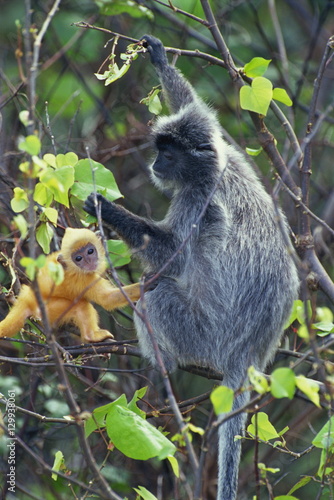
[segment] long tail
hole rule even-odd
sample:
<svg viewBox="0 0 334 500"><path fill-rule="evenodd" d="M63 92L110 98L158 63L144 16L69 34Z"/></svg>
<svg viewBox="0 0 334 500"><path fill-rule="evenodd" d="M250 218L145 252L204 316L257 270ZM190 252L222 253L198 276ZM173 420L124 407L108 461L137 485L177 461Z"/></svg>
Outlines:
<svg viewBox="0 0 334 500"><path fill-rule="evenodd" d="M240 413L220 425L219 431L218 467L219 471L218 482L218 489L217 500L235 500L237 495L238 479L239 466L241 450L241 439L234 440L236 435L243 435L246 418L246 413ZM235 398L233 407L233 411L237 410L247 404L250 398L250 393L246 391Z"/></svg>

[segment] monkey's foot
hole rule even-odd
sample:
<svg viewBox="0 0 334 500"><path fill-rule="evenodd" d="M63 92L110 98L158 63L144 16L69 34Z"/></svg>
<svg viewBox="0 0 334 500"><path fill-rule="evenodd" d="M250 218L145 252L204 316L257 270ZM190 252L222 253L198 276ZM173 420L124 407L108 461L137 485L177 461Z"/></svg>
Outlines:
<svg viewBox="0 0 334 500"><path fill-rule="evenodd" d="M100 329L82 337L83 342L87 343L98 342L108 339L112 339L115 337L107 330L104 329Z"/></svg>

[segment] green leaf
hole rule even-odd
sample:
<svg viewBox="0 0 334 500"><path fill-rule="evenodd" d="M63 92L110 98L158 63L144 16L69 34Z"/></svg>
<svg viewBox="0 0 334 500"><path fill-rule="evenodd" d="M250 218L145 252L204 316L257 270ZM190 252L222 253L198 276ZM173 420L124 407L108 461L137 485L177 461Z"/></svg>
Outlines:
<svg viewBox="0 0 334 500"><path fill-rule="evenodd" d="M108 412L115 404L124 405L122 406L127 407L127 400L125 394L123 394L119 397L115 401L94 409L92 417L91 417L85 421L85 434L86 438L93 432L97 429L102 428L100 427L105 427L105 418Z"/></svg>
<svg viewBox="0 0 334 500"><path fill-rule="evenodd" d="M150 100L148 106L149 111L154 114L157 115L158 115L161 113L162 109L162 107L160 99L158 95L154 95Z"/></svg>
<svg viewBox="0 0 334 500"><path fill-rule="evenodd" d="M271 472L269 473L275 474L279 472L281 471L279 470L281 469L277 468L266 467L265 464L261 463L258 463L258 468L262 471L267 472Z"/></svg>
<svg viewBox="0 0 334 500"><path fill-rule="evenodd" d="M22 188L16 187L14 189L14 197L10 202L12 210L17 213L19 213L25 210L29 205L28 197L26 191L25 192Z"/></svg>
<svg viewBox="0 0 334 500"><path fill-rule="evenodd" d="M297 335L301 338L307 340L309 340L309 336L310 337L308 328L306 324L302 324L298 329L297 331Z"/></svg>
<svg viewBox="0 0 334 500"><path fill-rule="evenodd" d="M57 224L58 216L58 212L56 209L49 207L44 209L43 214L49 222L50 222L56 226Z"/></svg>
<svg viewBox="0 0 334 500"><path fill-rule="evenodd" d="M174 474L178 479L180 476L179 465L177 459L173 456L168 456L165 458L167 458L172 468Z"/></svg>
<svg viewBox="0 0 334 500"><path fill-rule="evenodd" d="M279 435L274 426L270 422L267 414L263 412L260 412L252 416L251 420L251 424L247 428L247 432L252 435L255 436L264 441L268 441L272 439L278 439ZM256 423L256 417L257 419L257 426Z"/></svg>
<svg viewBox="0 0 334 500"><path fill-rule="evenodd" d="M43 159L46 163L54 168L58 167L57 166L56 156L52 154L48 153L43 156Z"/></svg>
<svg viewBox="0 0 334 500"><path fill-rule="evenodd" d="M312 441L312 444L316 447L321 449L325 449L325 450L333 448L334 438L334 416L332 416L330 420L325 424Z"/></svg>
<svg viewBox="0 0 334 500"><path fill-rule="evenodd" d="M275 499L273 500L297 500L299 499L293 496L287 495L281 495L273 498Z"/></svg>
<svg viewBox="0 0 334 500"><path fill-rule="evenodd" d="M306 395L316 406L320 408L320 400L319 391L320 387L319 385L315 380L309 379L302 375L299 375L295 377L295 379L296 385L298 389Z"/></svg>
<svg viewBox="0 0 334 500"><path fill-rule="evenodd" d="M38 137L34 135L30 135L25 138L25 140L21 141L18 146L21 151L25 151L32 156L35 155L39 155L41 148L41 143Z"/></svg>
<svg viewBox="0 0 334 500"><path fill-rule="evenodd" d="M263 150L263 148L261 147L258 149L253 149L246 147L246 153L251 156L258 156Z"/></svg>
<svg viewBox="0 0 334 500"><path fill-rule="evenodd" d="M119 240L107 240L107 247L109 254L111 260L114 267L119 267L123 266L127 264L131 261L131 252L129 248L123 241Z"/></svg>
<svg viewBox="0 0 334 500"><path fill-rule="evenodd" d="M272 98L288 106L292 106L292 101L288 95L285 89L279 88L274 88L273 90L273 94Z"/></svg>
<svg viewBox="0 0 334 500"><path fill-rule="evenodd" d="M317 307L316 310L316 319L320 322L333 322L334 320L334 316L332 311L327 307Z"/></svg>
<svg viewBox="0 0 334 500"><path fill-rule="evenodd" d="M50 189L40 182L35 185L35 187L33 197L34 201L45 207L48 207L52 202L54 198L52 193Z"/></svg>
<svg viewBox="0 0 334 500"><path fill-rule="evenodd" d="M312 327L323 332L327 335L330 333L334 333L334 324L333 322L321 321L322 322L315 323L311 326L314 326ZM321 336L321 334L318 335Z"/></svg>
<svg viewBox="0 0 334 500"><path fill-rule="evenodd" d="M140 486L136 487L138 488L133 488L134 490L139 496L141 498L144 500L158 500L156 496L155 496L144 487Z"/></svg>
<svg viewBox="0 0 334 500"><path fill-rule="evenodd" d="M145 420L130 410L119 405L114 405L106 416L106 428L108 436L115 447L128 457L139 460L147 460L156 456L160 461L170 455L174 455L176 448L162 433Z"/></svg>
<svg viewBox="0 0 334 500"><path fill-rule="evenodd" d="M129 403L127 404L127 408L143 418L146 418L146 413L137 406L137 402L144 398L148 388L149 387L145 386L140 389L136 390L133 397Z"/></svg>
<svg viewBox="0 0 334 500"><path fill-rule="evenodd" d="M74 182L74 168L71 166L63 166L57 169L49 168L40 175L40 182L49 189L52 193L56 201L68 207L69 207L68 190L73 186Z"/></svg>
<svg viewBox="0 0 334 500"><path fill-rule="evenodd" d="M269 392L269 386L268 382L266 378L262 373L257 370L256 370L254 366L250 366L248 369L248 375L250 382L253 386L254 390L260 394L265 394L263 393Z"/></svg>
<svg viewBox="0 0 334 500"><path fill-rule="evenodd" d="M285 328L291 324L296 320L301 324L305 324L305 305L303 301L301 300L295 300L292 309L289 320ZM306 304L307 313L309 320L312 316L312 309L310 301L308 300Z"/></svg>
<svg viewBox="0 0 334 500"><path fill-rule="evenodd" d="M222 386L217 387L211 392L210 399L213 405L215 413L217 415L231 411L233 404L234 396L234 392L232 389L222 385Z"/></svg>
<svg viewBox="0 0 334 500"><path fill-rule="evenodd" d="M22 110L19 114L19 119L24 126L27 127L29 123L29 111L27 110Z"/></svg>
<svg viewBox="0 0 334 500"><path fill-rule="evenodd" d="M120 405L131 410L136 413L143 418L147 418L145 412L140 409L136 404L139 400L143 398L147 391L147 387L143 387L135 392L132 399L128 404L125 394L123 394L113 402L103 406L96 408L93 412L93 416L85 421L85 434L87 438L92 432L101 427L105 427L105 418L107 414L114 405Z"/></svg>
<svg viewBox="0 0 334 500"><path fill-rule="evenodd" d="M276 398L282 398L287 397L292 400L295 392L296 381L295 383L295 375L292 369L286 368L279 368L274 370L270 377L271 381L271 388L270 388L272 395Z"/></svg>
<svg viewBox="0 0 334 500"><path fill-rule="evenodd" d="M92 169L94 169L94 174L95 184L97 192L102 194L111 201L122 197L112 173L101 164L92 160L85 159L79 161L74 168L75 168L75 181L73 186L71 189L71 194L83 201L88 197L90 193L94 191L94 186Z"/></svg>
<svg viewBox="0 0 334 500"><path fill-rule="evenodd" d="M290 495L296 491L297 490L309 483L311 481L311 477L304 477L299 481L289 490L288 495Z"/></svg>
<svg viewBox="0 0 334 500"><path fill-rule="evenodd" d="M20 231L21 239L24 239L26 236L28 232L28 224L26 219L21 214L13 217L13 221L18 230Z"/></svg>
<svg viewBox="0 0 334 500"><path fill-rule="evenodd" d="M129 15L134 18L146 17L149 19L153 19L153 14L150 10L143 6L139 5L135 2L130 0L118 0L116 3L115 0L95 0L95 2L100 9L101 14L108 16L113 16L123 14L125 13Z"/></svg>
<svg viewBox="0 0 334 500"><path fill-rule="evenodd" d="M38 227L36 231L36 239L45 254L49 254L50 252L50 243L53 237L54 233L54 232L51 225L50 224L46 222L47 223L41 223Z"/></svg>
<svg viewBox="0 0 334 500"><path fill-rule="evenodd" d="M62 283L64 279L64 269L62 265L60 263L50 261L52 262L48 262L48 273L55 284L56 285L58 285Z"/></svg>
<svg viewBox="0 0 334 500"><path fill-rule="evenodd" d="M333 447L332 445L331 449L322 449L321 454L318 471L317 470L317 475L322 479L324 475L327 476L332 476L334 469L333 464L334 462Z"/></svg>
<svg viewBox="0 0 334 500"><path fill-rule="evenodd" d="M60 168L66 166L75 166L79 160L77 155L73 152L69 152L65 154L58 154L56 157L56 168Z"/></svg>
<svg viewBox="0 0 334 500"><path fill-rule="evenodd" d="M251 78L258 77L262 76L266 71L271 61L272 60L268 60L261 57L255 57L248 63L244 66L244 72L247 76Z"/></svg>
<svg viewBox="0 0 334 500"><path fill-rule="evenodd" d="M34 280L38 269L42 268L45 264L46 260L46 256L45 255L41 255L35 260L29 257L24 257L20 260L20 264L25 268L28 278L32 281Z"/></svg>
<svg viewBox="0 0 334 500"><path fill-rule="evenodd" d="M160 115L162 108L161 102L159 96L160 91L161 93L161 89L155 87L148 95L147 97L142 99L139 103L144 104L149 107L148 108L150 112L156 115Z"/></svg>
<svg viewBox="0 0 334 500"><path fill-rule="evenodd" d="M272 83L267 79L263 77L257 77L253 79L251 86L244 85L240 90L240 105L242 109L251 111L266 116L270 103L272 99Z"/></svg>
<svg viewBox="0 0 334 500"><path fill-rule="evenodd" d="M54 465L53 463L52 470L59 472L64 462L64 456L62 452L61 451L57 451L55 454ZM54 481L57 481L58 477L58 474L52 473L52 476L51 476Z"/></svg>

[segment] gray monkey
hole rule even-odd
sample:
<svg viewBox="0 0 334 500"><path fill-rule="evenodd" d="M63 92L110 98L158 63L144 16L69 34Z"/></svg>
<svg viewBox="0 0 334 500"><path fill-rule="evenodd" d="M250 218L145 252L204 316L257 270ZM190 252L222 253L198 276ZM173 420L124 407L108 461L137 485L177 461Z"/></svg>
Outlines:
<svg viewBox="0 0 334 500"><path fill-rule="evenodd" d="M178 70L169 65L164 48L160 40L148 35L142 39L162 84L164 93L173 114L159 118L153 127L152 137L157 157L149 169L154 185L173 196L168 211L161 223L139 217L98 195L102 217L132 249L136 250L144 265L146 273L154 274L170 260L155 288L145 293L145 305L147 318L152 327L168 371L173 371L177 366L192 365L211 368L224 374L224 384L235 390L240 389L247 377L247 368L251 365L262 371L274 355L299 287L297 272L286 245L288 235L284 215L280 215L285 236L279 226L272 200L243 156L225 142L215 112L203 102ZM219 474L217 499L222 500L235 500L241 447L240 440L234 442L234 436L242 433L245 422L245 415L241 413L219 427ZM156 365L155 354L145 325L138 316L134 318L142 354ZM237 409L249 402L249 391L236 396L233 409ZM95 216L94 196L90 195L85 204L85 210ZM140 301L137 308L144 309Z"/></svg>

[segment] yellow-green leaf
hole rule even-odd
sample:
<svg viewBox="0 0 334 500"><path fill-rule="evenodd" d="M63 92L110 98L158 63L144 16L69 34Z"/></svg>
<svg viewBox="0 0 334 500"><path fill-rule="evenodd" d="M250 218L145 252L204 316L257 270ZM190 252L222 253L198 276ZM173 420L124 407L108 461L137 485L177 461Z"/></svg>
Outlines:
<svg viewBox="0 0 334 500"><path fill-rule="evenodd" d="M37 229L36 232L36 239L45 254L49 254L50 252L50 243L53 237L54 232L52 228L49 223L41 223Z"/></svg>
<svg viewBox="0 0 334 500"><path fill-rule="evenodd" d="M54 281L55 285L59 285L63 282L64 278L64 269L62 265L60 263L50 261L52 262L48 262L48 273L53 281Z"/></svg>
<svg viewBox="0 0 334 500"><path fill-rule="evenodd" d="M14 216L13 219L14 223L20 232L21 236L21 237L23 240L26 236L28 232L28 224L26 219L20 214L21 215Z"/></svg>
<svg viewBox="0 0 334 500"><path fill-rule="evenodd" d="M248 376L250 381L253 386L254 390L260 394L263 394L269 391L269 386L268 382L266 378L262 373L257 370L256 370L254 366L250 366L248 369Z"/></svg>
<svg viewBox="0 0 334 500"><path fill-rule="evenodd" d="M177 477L179 477L180 473L179 469L179 465L177 459L173 456L168 456L166 457L170 463L171 466L174 474Z"/></svg>
<svg viewBox="0 0 334 500"><path fill-rule="evenodd" d="M62 452L61 451L57 451L55 454L55 458L54 463L52 469L53 470L57 472L59 472L64 462L64 456ZM52 478L55 482L58 478L58 475L54 473L52 473Z"/></svg>
<svg viewBox="0 0 334 500"><path fill-rule="evenodd" d="M321 429L312 441L312 444L316 447L322 449L333 449L334 443L334 417L333 415Z"/></svg>
<svg viewBox="0 0 334 500"><path fill-rule="evenodd" d="M294 371L289 368L279 368L274 370L270 377L271 381L271 391L272 395L276 398L282 398L287 397L292 400L295 392L296 381L295 383L295 376Z"/></svg>
<svg viewBox="0 0 334 500"><path fill-rule="evenodd" d="M299 375L295 377L296 385L300 391L304 393L316 406L320 408L319 384L314 380L306 378L304 375Z"/></svg>
<svg viewBox="0 0 334 500"><path fill-rule="evenodd" d="M273 95L272 84L268 79L260 76L253 79L251 86L244 85L240 90L240 105L242 109L251 111L265 116L267 113Z"/></svg>
<svg viewBox="0 0 334 500"><path fill-rule="evenodd" d="M251 420L251 424L247 428L247 432L254 436L256 436L260 439L264 441L268 441L272 439L278 439L279 435L274 426L270 422L267 414L263 412L260 412L252 416ZM257 423L256 421L257 418Z"/></svg>
<svg viewBox="0 0 334 500"><path fill-rule="evenodd" d="M288 95L285 89L279 88L274 88L273 91L273 99L274 99L288 106L292 106L292 101Z"/></svg>
<svg viewBox="0 0 334 500"><path fill-rule="evenodd" d="M244 71L247 76L252 78L254 77L258 77L263 75L267 69L271 61L272 60L268 60L261 57L255 57L248 63L244 66Z"/></svg>
<svg viewBox="0 0 334 500"><path fill-rule="evenodd" d="M50 189L46 186L40 182L38 182L35 186L33 197L34 200L42 206L47 207L52 203L54 197Z"/></svg>
<svg viewBox="0 0 334 500"><path fill-rule="evenodd" d="M297 335L301 338L308 340L309 338L309 332L306 324L302 324L298 329L297 331Z"/></svg>
<svg viewBox="0 0 334 500"><path fill-rule="evenodd" d="M41 148L41 143L38 137L34 135L28 135L24 140L20 142L18 147L21 151L25 151L32 156L35 155L39 155Z"/></svg>
<svg viewBox="0 0 334 500"><path fill-rule="evenodd" d="M261 147L258 149L254 149L246 147L246 153L251 156L258 156L263 150L263 148Z"/></svg>
<svg viewBox="0 0 334 500"><path fill-rule="evenodd" d="M215 413L217 415L231 411L233 404L234 396L234 392L232 389L222 385L216 388L211 392L210 399L213 405Z"/></svg>
<svg viewBox="0 0 334 500"><path fill-rule="evenodd" d="M43 213L49 221L55 225L57 225L58 216L58 212L56 209L49 207L45 209Z"/></svg>
<svg viewBox="0 0 334 500"><path fill-rule="evenodd" d="M144 487L142 486L138 486L137 488L133 488L135 492L140 496L136 498L141 498L144 500L158 500L157 497L150 492Z"/></svg>
<svg viewBox="0 0 334 500"><path fill-rule="evenodd" d="M14 189L14 197L11 201L11 207L14 212L18 213L24 211L29 205L28 197L26 191L25 192L22 188L16 187Z"/></svg>

